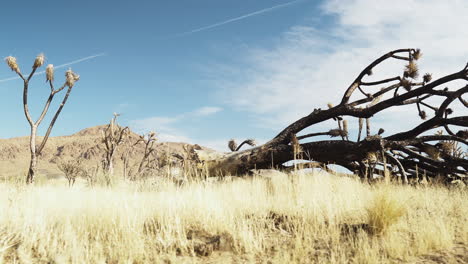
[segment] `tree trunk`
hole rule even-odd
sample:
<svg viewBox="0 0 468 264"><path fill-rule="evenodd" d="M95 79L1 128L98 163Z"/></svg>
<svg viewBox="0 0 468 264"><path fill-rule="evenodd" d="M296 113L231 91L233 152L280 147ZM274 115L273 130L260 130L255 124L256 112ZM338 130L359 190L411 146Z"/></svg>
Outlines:
<svg viewBox="0 0 468 264"><path fill-rule="evenodd" d="M37 162L36 143L36 138L37 128L34 126L31 127L30 144L30 152L31 156L30 165L27 177L25 182L29 184L34 183L37 167Z"/></svg>
<svg viewBox="0 0 468 264"><path fill-rule="evenodd" d="M123 179L126 180L127 180L128 176L128 168L129 164L128 157L129 156L124 157L123 162Z"/></svg>
<svg viewBox="0 0 468 264"><path fill-rule="evenodd" d="M106 172L110 175L113 175L114 171L113 159L113 155L109 155L107 158L106 168Z"/></svg>
<svg viewBox="0 0 468 264"><path fill-rule="evenodd" d="M288 168L282 164L295 159L294 154L293 146L286 144L282 144L266 143L266 144L247 150L225 154L220 153L206 152L201 150L197 151L198 157L206 166L210 176L229 175L240 175L248 173L254 169L283 169ZM335 141L331 140L305 143L300 145L302 150L303 155L306 159L316 161L316 165L323 164L335 164L340 165L356 173L359 168L353 161L366 159L366 154L378 152L383 148L384 140L380 137L374 137L360 142L342 141Z"/></svg>

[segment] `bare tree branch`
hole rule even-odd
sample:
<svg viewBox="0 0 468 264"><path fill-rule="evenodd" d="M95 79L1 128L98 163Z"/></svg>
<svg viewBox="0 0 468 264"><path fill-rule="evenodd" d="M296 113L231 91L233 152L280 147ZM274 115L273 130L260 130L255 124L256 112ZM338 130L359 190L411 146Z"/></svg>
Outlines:
<svg viewBox="0 0 468 264"><path fill-rule="evenodd" d="M462 97L468 92L468 85L455 89L448 89L448 85L455 81L468 81L468 64L461 70L434 80L430 74L425 74L422 81L417 81L418 69L415 62L422 55L418 49L397 49L381 56L364 68L343 94L340 104L333 107L330 102L328 109L315 109L308 115L297 120L286 127L272 139L263 145L247 150L225 154L206 156L212 158L203 158L203 153L200 153L200 160L204 160L213 172L229 173L234 174L247 172L249 169L274 167L283 168L283 163L295 159L295 150L299 148L306 154L309 161L324 164L337 164L357 173L362 177L372 176L373 172L382 172L377 166L384 166L383 158L388 157L391 164L398 167L399 175L403 177L416 177L418 168L423 169L430 177L442 174L448 179L468 173L467 157L458 150L446 151L446 147L455 146L446 142L455 142L467 145L468 130L452 131L451 127L468 127L468 116L464 113L455 113L450 106L457 98L466 108L468 104ZM370 119L381 112L398 107L416 104L415 111L423 120L407 131L399 131L382 139L381 135L385 129L380 129L376 136L371 133ZM398 76L369 82L363 79L387 59L394 59L398 62L406 62L402 76ZM316 125L329 120L338 121L338 129L334 129L336 136L341 136L342 140L315 141L304 143L291 142L306 139L313 140L318 136L330 135L333 129L328 132L312 132L295 137L306 128L311 129ZM343 121L345 116L359 118L359 128L356 142L350 140ZM450 135L427 135L432 129L444 127ZM388 86L368 94L361 86L374 86L383 84ZM361 141L361 133L364 119L366 119L366 137ZM351 103L350 98L357 89L362 95ZM425 101L434 97L442 102L438 105ZM423 107L433 110L434 114L428 117ZM435 145L428 144L433 141Z"/></svg>

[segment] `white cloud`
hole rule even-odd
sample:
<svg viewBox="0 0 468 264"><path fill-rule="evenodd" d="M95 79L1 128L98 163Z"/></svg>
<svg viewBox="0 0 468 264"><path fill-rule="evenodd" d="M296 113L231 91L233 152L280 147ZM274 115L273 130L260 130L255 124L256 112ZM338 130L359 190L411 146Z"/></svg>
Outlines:
<svg viewBox="0 0 468 264"><path fill-rule="evenodd" d="M178 117L149 117L151 118L147 118L138 120L134 120L130 121L130 125L135 131L143 133L146 132L154 130L155 131L174 131L173 127L172 126L181 119Z"/></svg>
<svg viewBox="0 0 468 264"><path fill-rule="evenodd" d="M307 115L315 108L325 108L327 102L338 103L346 88L366 65L378 57L391 50L401 48L421 48L424 55L420 63L420 71L433 73L434 78L460 70L468 60L466 25L468 25L468 1L406 0L383 1L365 0L343 1L334 0L326 2L322 9L324 14L336 18L335 23L324 31L306 25L293 27L280 38L275 47L250 49L246 55L246 65L236 73L243 79L234 76L230 82L225 82L225 98L235 108L252 113L263 125L277 130L303 116ZM391 77L399 75L403 68L401 61L394 64L386 63L375 71L372 78ZM226 72L219 75L226 76Z"/></svg>
<svg viewBox="0 0 468 264"><path fill-rule="evenodd" d="M184 113L170 117L158 116L135 120L130 121L130 126L132 130L138 133L144 133L150 131L157 131L158 139L163 142L182 142L196 144L194 143L201 144L199 140L195 140L184 134L184 132L177 128L178 123L183 121L188 118L199 117L204 117L215 114L223 110L222 108L209 106L205 106L194 110L189 112ZM211 144L214 146L220 146L216 144Z"/></svg>
<svg viewBox="0 0 468 264"><path fill-rule="evenodd" d="M229 151L228 147L228 143L229 139L215 139L211 140L199 140L195 143L205 147L211 148L211 149L223 152L227 152Z"/></svg>
<svg viewBox="0 0 468 264"><path fill-rule="evenodd" d="M199 144L199 145L223 152L229 152L228 145L229 138L221 138L199 139L193 138L185 134L182 130L177 127L178 123L194 117L204 117L215 114L223 110L222 108L216 107L206 106L194 110L171 117L152 117L130 121L130 128L137 133L144 133L150 131L156 131L159 141L164 142L181 142L193 144ZM268 140L262 139L257 139L257 144L263 144ZM243 139L235 139L240 143Z"/></svg>
<svg viewBox="0 0 468 264"><path fill-rule="evenodd" d="M192 114L196 116L206 116L214 114L219 112L223 110L223 109L219 107L215 107L205 106L207 107L202 107L188 114Z"/></svg>

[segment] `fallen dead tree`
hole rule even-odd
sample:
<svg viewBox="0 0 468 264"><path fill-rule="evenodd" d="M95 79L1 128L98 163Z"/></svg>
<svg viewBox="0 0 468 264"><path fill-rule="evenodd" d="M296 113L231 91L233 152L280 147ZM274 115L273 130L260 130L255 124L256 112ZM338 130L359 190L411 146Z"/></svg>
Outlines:
<svg viewBox="0 0 468 264"><path fill-rule="evenodd" d="M198 151L198 160L206 166L212 176L223 175L238 175L247 173L253 169L272 168L285 169L284 163L295 159L299 156L304 160L311 161L303 166L328 168L328 164L336 164L348 169L363 178L373 177L375 173L383 174L386 170L406 183L408 179L424 175L428 177L442 176L451 179L467 176L468 158L466 152L468 133L466 129L468 125L468 101L462 97L468 92L468 64L461 70L434 80L430 74L426 74L418 81L418 68L416 62L422 56L419 49L398 49L385 54L368 65L357 77L345 91L339 104L335 106L329 104L327 109L316 109L308 115L292 123L267 143L250 149L228 153L219 153ZM398 107L412 105L419 116L418 124L411 129L384 136L385 131L382 127L376 134L371 134L371 119L378 113L387 112ZM406 64L402 74L388 78L370 81L364 80L383 63L392 60ZM316 125L329 120L334 120L338 125L330 130L304 134L305 129L312 130ZM359 125L354 141L348 127L348 122L355 120ZM366 122L366 136L361 136L364 124ZM445 130L434 135L436 128ZM323 140L324 135L332 138Z"/></svg>

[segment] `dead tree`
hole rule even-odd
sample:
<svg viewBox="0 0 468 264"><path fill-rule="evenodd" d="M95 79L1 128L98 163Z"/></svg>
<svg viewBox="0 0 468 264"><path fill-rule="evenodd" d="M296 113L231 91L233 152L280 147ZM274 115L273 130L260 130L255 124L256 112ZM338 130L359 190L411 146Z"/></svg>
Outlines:
<svg viewBox="0 0 468 264"><path fill-rule="evenodd" d="M144 143L145 147L144 152L143 151L143 156L140 162L136 173L137 175L141 175L147 170L150 168L151 161L150 157L155 151L156 150L154 145L157 141L156 134L155 132L151 132L146 135L142 135L136 144Z"/></svg>
<svg viewBox="0 0 468 264"><path fill-rule="evenodd" d="M45 70L46 76L46 81L50 87L50 94L40 115L36 121L34 121L29 111L28 104L28 95L29 83L32 78L38 69L44 64L45 58L43 54L39 54L36 58L32 67L31 73L26 77L22 74L18 65L15 57L8 56L5 60L10 69L15 72L22 79L24 84L23 93L23 106L25 115L30 127L30 151L31 157L30 164L26 180L27 183L33 183L35 178L37 165L37 158L41 153L49 137L53 127L64 106L67 101L75 82L79 81L79 76L70 70L66 71L65 75L66 79L63 85L59 88L55 90L54 83L54 68L52 64L48 65ZM65 89L67 87L68 87L67 91L63 99L51 121L44 137L38 147L36 144L37 129L43 120L49 109L49 107L55 95Z"/></svg>
<svg viewBox="0 0 468 264"><path fill-rule="evenodd" d="M115 153L116 153L118 146L122 144L125 140L125 139L129 132L129 127L122 127L118 125L116 120L119 114L114 113L114 117L112 118L110 122L107 126L102 132L102 142L104 145L105 154L103 162L103 167L104 171L110 175L113 175L114 170L114 166L113 162Z"/></svg>
<svg viewBox="0 0 468 264"><path fill-rule="evenodd" d="M65 178L66 178L69 184L69 188L73 186L78 176L83 173L82 164L81 160L79 159L72 159L70 160L63 160L58 162L57 167L65 174Z"/></svg>
<svg viewBox="0 0 468 264"><path fill-rule="evenodd" d="M198 159L203 162L213 176L224 174L238 175L246 173L255 168L285 168L284 163L294 159L296 149L300 147L304 158L319 166L335 164L346 168L362 177L372 177L372 171L383 174L386 170L406 183L409 178L418 177L418 172L430 177L442 175L448 179L467 176L468 161L466 156L454 155L442 149L443 143L448 141L459 142L466 151L468 131L464 130L468 125L468 101L462 97L468 92L468 64L461 70L434 80L430 74L425 74L419 81L416 62L421 56L420 49L397 49L381 56L363 69L357 77L345 91L340 102L335 106L329 105L328 109L316 109L308 115L294 122L281 131L278 135L265 144L251 149L229 153L209 153L205 151L198 151ZM383 112L402 106L413 105L420 118L412 129L384 136L381 128L377 134L371 134L371 118ZM406 64L401 74L378 80L365 80L384 62L390 61L401 62ZM308 128L313 130L314 126L328 120L338 120L338 128L306 134L302 131ZM359 135L356 141L352 139L347 130L347 124L341 120L355 118L359 125ZM437 128L443 128L447 135L435 135L431 131ZM366 137L361 141L361 130L366 119ZM325 135L341 138L337 140L318 138ZM461 108L457 116L453 107ZM293 137L300 141L299 145L294 144ZM426 111L433 112L429 115Z"/></svg>
<svg viewBox="0 0 468 264"><path fill-rule="evenodd" d="M138 140L123 153L122 158L124 165L124 177L129 179L134 180L138 177L144 176L145 174L156 169L155 166L156 161L153 154L156 152L155 144L157 140L155 132L151 132L139 136ZM130 163L130 159L129 155L135 153L134 147L143 144L144 148L141 158L138 163L133 166Z"/></svg>

